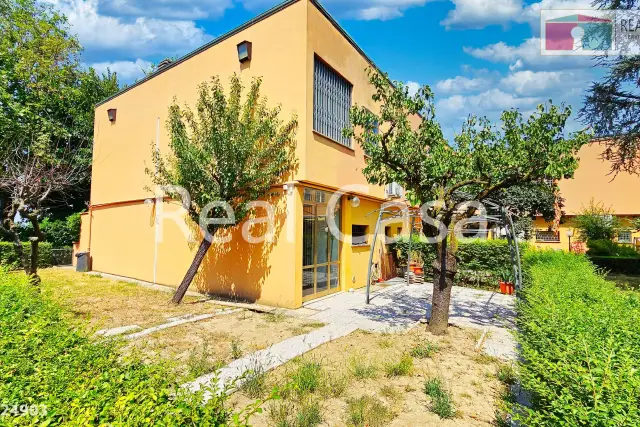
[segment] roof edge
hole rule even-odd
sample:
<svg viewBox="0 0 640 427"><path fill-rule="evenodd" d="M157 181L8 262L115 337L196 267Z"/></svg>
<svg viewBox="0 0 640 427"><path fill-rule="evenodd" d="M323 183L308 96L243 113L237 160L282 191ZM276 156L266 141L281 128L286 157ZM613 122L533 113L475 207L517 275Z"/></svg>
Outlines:
<svg viewBox="0 0 640 427"><path fill-rule="evenodd" d="M112 100L134 88L141 85L157 76L199 54L261 21L296 3L301 0L287 0L279 4L224 34L214 39L202 46L190 52L153 73L146 76L142 79L126 87L107 98L97 103L94 107L98 107ZM346 31L320 3L318 0L309 0L325 17L356 50L370 65L383 75L386 75L352 38Z"/></svg>
<svg viewBox="0 0 640 427"><path fill-rule="evenodd" d="M214 39L209 42L174 61L170 64L155 72L146 76L142 79L124 88L107 98L97 103L94 107L98 107L114 99L119 96L144 83L206 50L237 34L242 31L267 18L301 0L287 0L279 4L224 34Z"/></svg>

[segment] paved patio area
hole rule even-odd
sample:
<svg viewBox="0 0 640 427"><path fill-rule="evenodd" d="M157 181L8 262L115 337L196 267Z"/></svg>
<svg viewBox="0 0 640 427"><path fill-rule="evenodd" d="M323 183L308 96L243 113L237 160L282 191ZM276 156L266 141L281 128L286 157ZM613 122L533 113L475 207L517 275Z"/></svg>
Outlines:
<svg viewBox="0 0 640 427"><path fill-rule="evenodd" d="M184 386L196 391L216 380L220 389L229 386L246 372L258 368L264 371L272 369L323 344L347 335L358 329L376 332L401 332L418 324L420 320L429 315L432 292L432 284L415 284L407 286L402 279L394 279L388 287L371 294L370 305L365 304L365 290L336 294L307 304L299 310L283 310L286 315L327 323L324 327L304 335L293 337L265 349L239 359L222 369L219 373L206 375ZM487 332L483 352L505 360L515 360L515 343L510 333L515 320L514 297L483 290L454 287L451 304L450 323L457 326L477 329Z"/></svg>

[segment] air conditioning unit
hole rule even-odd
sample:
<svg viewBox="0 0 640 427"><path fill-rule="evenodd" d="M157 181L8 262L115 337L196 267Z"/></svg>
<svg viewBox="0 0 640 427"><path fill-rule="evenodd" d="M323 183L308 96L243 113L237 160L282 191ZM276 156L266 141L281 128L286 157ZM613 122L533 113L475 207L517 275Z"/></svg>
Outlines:
<svg viewBox="0 0 640 427"><path fill-rule="evenodd" d="M386 187L386 192L388 197L397 198L399 198L403 196L403 191L402 187L398 184L394 182L395 183L388 184Z"/></svg>

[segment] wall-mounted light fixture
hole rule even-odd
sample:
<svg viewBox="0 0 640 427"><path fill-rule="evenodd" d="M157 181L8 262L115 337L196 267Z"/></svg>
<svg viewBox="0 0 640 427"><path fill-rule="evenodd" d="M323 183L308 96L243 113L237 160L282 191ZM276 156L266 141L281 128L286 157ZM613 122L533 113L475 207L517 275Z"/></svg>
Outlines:
<svg viewBox="0 0 640 427"><path fill-rule="evenodd" d="M295 185L293 184L285 184L284 183L283 188L285 195L286 195L290 196L294 194Z"/></svg>
<svg viewBox="0 0 640 427"><path fill-rule="evenodd" d="M360 203L360 201L359 197L355 196L349 196L348 199L351 203L351 205L354 209L355 208L359 207Z"/></svg>
<svg viewBox="0 0 640 427"><path fill-rule="evenodd" d="M117 109L108 109L108 117L110 122L115 122L116 120L117 113Z"/></svg>
<svg viewBox="0 0 640 427"><path fill-rule="evenodd" d="M243 41L237 45L238 54L238 58L241 64L242 63L243 63L251 60L252 56L252 43L248 41Z"/></svg>

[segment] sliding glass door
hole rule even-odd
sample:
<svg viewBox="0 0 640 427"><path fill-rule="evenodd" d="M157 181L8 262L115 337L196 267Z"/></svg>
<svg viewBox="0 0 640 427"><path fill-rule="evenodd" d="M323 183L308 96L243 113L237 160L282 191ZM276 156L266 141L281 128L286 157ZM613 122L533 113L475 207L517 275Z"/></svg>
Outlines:
<svg viewBox="0 0 640 427"><path fill-rule="evenodd" d="M305 189L304 193L303 218L303 279L302 288L303 300L308 300L326 295L339 290L340 286L340 243L329 230L327 219L327 202L331 194L318 190ZM335 211L335 223L341 231L341 217L340 202L338 202Z"/></svg>

